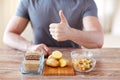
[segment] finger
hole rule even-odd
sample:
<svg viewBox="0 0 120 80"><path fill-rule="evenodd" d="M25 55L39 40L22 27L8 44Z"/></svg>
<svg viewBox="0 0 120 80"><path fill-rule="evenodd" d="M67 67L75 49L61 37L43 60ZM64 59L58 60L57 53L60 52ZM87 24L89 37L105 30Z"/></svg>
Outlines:
<svg viewBox="0 0 120 80"><path fill-rule="evenodd" d="M42 47L42 51L46 57L48 55L46 50Z"/></svg>
<svg viewBox="0 0 120 80"><path fill-rule="evenodd" d="M58 28L58 27L54 28L49 28L50 33L53 37L53 35L59 33L60 31Z"/></svg>
<svg viewBox="0 0 120 80"><path fill-rule="evenodd" d="M55 31L51 29L49 29L51 37L52 36L53 37L55 33Z"/></svg>
<svg viewBox="0 0 120 80"><path fill-rule="evenodd" d="M50 33L52 37L52 38L56 39L56 38L58 34L58 32L56 31L51 31Z"/></svg>
<svg viewBox="0 0 120 80"><path fill-rule="evenodd" d="M47 54L48 56L51 51L45 44L41 44L41 45L44 49Z"/></svg>
<svg viewBox="0 0 120 80"><path fill-rule="evenodd" d="M65 16L64 15L62 9L61 11L60 9L59 14L61 20L60 23L67 23L67 20Z"/></svg>
<svg viewBox="0 0 120 80"><path fill-rule="evenodd" d="M54 35L52 35L53 39L57 40L56 39L56 36Z"/></svg>
<svg viewBox="0 0 120 80"><path fill-rule="evenodd" d="M56 32L55 29L50 28L50 30L49 28L50 33L55 33Z"/></svg>
<svg viewBox="0 0 120 80"><path fill-rule="evenodd" d="M41 44L43 48L47 51L50 49L44 44Z"/></svg>
<svg viewBox="0 0 120 80"><path fill-rule="evenodd" d="M44 46L40 46L36 49L42 52L42 54L43 52L46 57L48 55L47 52L43 47Z"/></svg>
<svg viewBox="0 0 120 80"><path fill-rule="evenodd" d="M60 38L58 34L55 34L52 36L55 40L60 41L61 35Z"/></svg>
<svg viewBox="0 0 120 80"><path fill-rule="evenodd" d="M52 23L48 26L53 29L58 26L58 23Z"/></svg>

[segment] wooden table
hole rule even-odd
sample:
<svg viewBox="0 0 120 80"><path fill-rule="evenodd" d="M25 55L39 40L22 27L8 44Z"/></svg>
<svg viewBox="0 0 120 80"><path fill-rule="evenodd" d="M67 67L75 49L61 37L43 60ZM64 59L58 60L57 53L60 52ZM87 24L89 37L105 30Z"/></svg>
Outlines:
<svg viewBox="0 0 120 80"><path fill-rule="evenodd" d="M97 62L96 66L94 70L88 73L84 73L74 72L77 74L74 76L46 76L34 75L26 74L28 75L21 74L20 69L20 64L24 54L24 52L23 52L6 47L1 47L0 50L0 80L120 80L120 48L113 48L97 49L92 49L93 52L94 50L94 57L97 61ZM52 50L56 50L56 49L61 51L63 52L63 56L67 58L70 58L70 52L77 49L72 48L51 48Z"/></svg>

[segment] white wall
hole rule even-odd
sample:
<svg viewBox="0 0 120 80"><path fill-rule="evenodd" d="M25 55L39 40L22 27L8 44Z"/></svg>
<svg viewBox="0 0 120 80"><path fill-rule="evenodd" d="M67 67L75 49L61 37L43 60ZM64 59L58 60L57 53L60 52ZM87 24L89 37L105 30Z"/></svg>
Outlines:
<svg viewBox="0 0 120 80"><path fill-rule="evenodd" d="M10 18L14 12L15 10L15 8L17 4L16 4L18 0L0 0L0 44L2 44L2 39L4 31L5 28Z"/></svg>
<svg viewBox="0 0 120 80"><path fill-rule="evenodd" d="M113 24L112 27L113 25L112 30L112 34L116 35L120 35L120 5L115 6L118 7L115 9L117 9L114 19ZM119 2L115 2L119 4L120 4L120 0L117 1Z"/></svg>
<svg viewBox="0 0 120 80"><path fill-rule="evenodd" d="M112 26L113 28L114 22L113 24L115 16L117 12L118 9L120 11L117 7L118 7L119 4L118 4L120 1L120 0L95 0L96 4L97 4L99 17L101 23L103 27L105 32L108 33L112 32L111 31Z"/></svg>
<svg viewBox="0 0 120 80"><path fill-rule="evenodd" d="M8 22L9 22L10 19L14 14L19 0L0 0L0 46L3 45L2 38L3 38L3 34ZM33 36L31 33L32 32L30 26L31 25L27 25L30 27L27 27L27 28L23 34L22 35L26 37L26 39L30 40L30 42Z"/></svg>

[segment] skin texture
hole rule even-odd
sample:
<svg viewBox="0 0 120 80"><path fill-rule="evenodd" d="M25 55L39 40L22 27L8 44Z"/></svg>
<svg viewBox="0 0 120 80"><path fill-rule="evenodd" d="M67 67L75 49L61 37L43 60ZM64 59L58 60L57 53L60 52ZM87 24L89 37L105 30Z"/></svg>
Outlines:
<svg viewBox="0 0 120 80"><path fill-rule="evenodd" d="M55 40L59 41L72 40L72 41L77 43L78 44L84 46L82 47L91 48L101 48L103 44L103 33L102 28L97 18L92 16L88 16L84 18L83 19L83 23L86 30L87 31L83 31L71 28L69 25L69 23L68 23L66 18L63 13L61 9L59 12L59 14L61 21L60 23L54 23L50 24L50 30L49 28L50 33Z"/></svg>
<svg viewBox="0 0 120 80"><path fill-rule="evenodd" d="M60 19L61 19L60 23L52 23L49 25L49 29L50 33L55 40L60 41L71 40L76 43L86 48L101 48L103 44L103 33L102 28L97 18L92 16L87 16L83 18L83 23L86 30L84 31L78 30L70 27L68 22L63 13L61 9L59 12ZM7 45L20 50L25 51L29 49L36 50L43 50L45 53L45 55L49 55L51 52L51 50L44 44L36 44L38 45L30 44L32 43L26 40L26 39L21 36L20 36L22 32L23 32L27 25L29 21L25 18L20 17L16 16L13 16L11 20L9 22L5 31L3 39L4 43L7 44Z"/></svg>
<svg viewBox="0 0 120 80"><path fill-rule="evenodd" d="M24 51L29 50L43 50L45 54L45 55L49 55L51 52L49 48L44 44L40 44L36 45L30 44L32 43L28 41L21 36L20 36L22 32L23 32L26 27L28 23L28 20L24 18L16 16L15 17L14 15L8 24L6 29L4 35L3 39L4 43L11 47Z"/></svg>

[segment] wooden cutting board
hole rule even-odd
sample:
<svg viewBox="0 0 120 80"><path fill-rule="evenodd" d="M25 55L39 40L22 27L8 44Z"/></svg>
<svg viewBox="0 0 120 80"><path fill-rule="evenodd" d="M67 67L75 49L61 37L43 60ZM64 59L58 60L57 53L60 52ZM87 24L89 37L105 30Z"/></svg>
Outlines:
<svg viewBox="0 0 120 80"><path fill-rule="evenodd" d="M68 60L68 65L67 66L62 68L60 67L55 68L51 67L50 67L45 64L43 71L43 75L46 76L51 76L49 75L54 76L71 76L75 75L74 69L73 68L71 60Z"/></svg>

